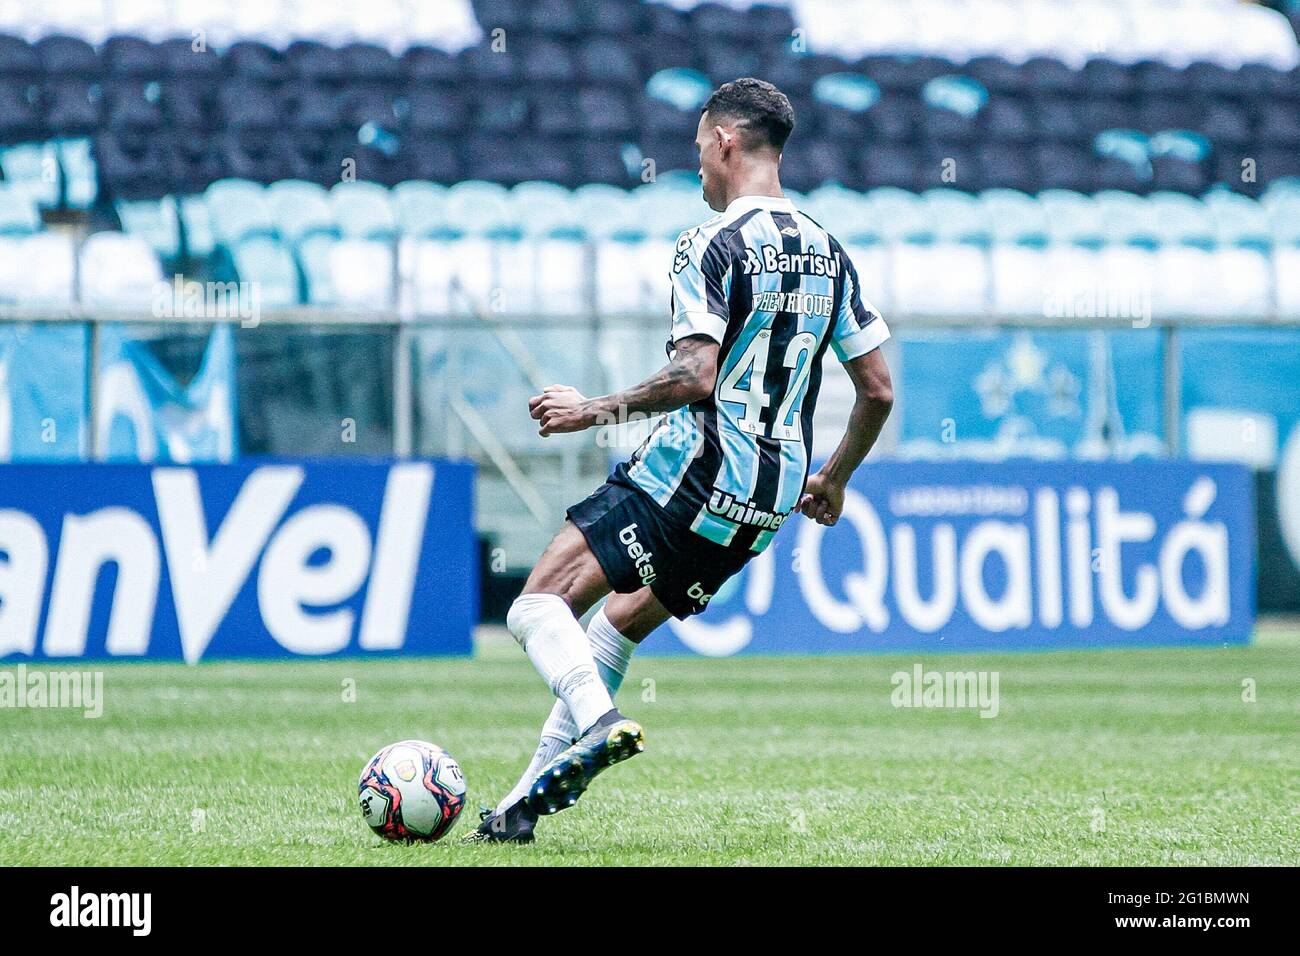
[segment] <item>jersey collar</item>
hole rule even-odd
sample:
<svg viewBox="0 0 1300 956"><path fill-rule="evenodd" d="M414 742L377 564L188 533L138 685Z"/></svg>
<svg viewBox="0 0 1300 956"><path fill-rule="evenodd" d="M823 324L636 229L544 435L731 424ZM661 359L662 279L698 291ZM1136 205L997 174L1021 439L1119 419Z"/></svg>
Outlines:
<svg viewBox="0 0 1300 956"><path fill-rule="evenodd" d="M724 215L730 218L744 211L755 209L780 210L793 212L795 207L792 201L784 197L758 196L747 195L736 198L727 206Z"/></svg>

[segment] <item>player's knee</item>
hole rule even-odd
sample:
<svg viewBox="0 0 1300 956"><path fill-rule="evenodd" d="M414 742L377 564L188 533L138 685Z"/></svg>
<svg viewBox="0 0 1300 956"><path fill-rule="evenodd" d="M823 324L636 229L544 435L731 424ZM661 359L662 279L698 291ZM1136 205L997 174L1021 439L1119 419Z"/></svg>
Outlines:
<svg viewBox="0 0 1300 956"><path fill-rule="evenodd" d="M563 598L555 594L541 593L533 593L519 595L511 604L506 617L507 628L518 643L526 649L529 638L541 627L548 614L560 607L567 611Z"/></svg>

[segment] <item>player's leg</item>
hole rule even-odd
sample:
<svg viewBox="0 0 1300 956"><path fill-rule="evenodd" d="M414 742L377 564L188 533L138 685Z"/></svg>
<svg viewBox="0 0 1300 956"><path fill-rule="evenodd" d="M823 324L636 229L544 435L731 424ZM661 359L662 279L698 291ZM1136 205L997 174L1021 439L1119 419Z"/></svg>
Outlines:
<svg viewBox="0 0 1300 956"><path fill-rule="evenodd" d="M513 603L507 615L508 628L557 697L562 700L583 732L613 709L612 699L599 675L590 646L578 618L611 588L604 571L581 532L571 523L566 523L545 551L529 577L521 595Z"/></svg>
<svg viewBox="0 0 1300 956"><path fill-rule="evenodd" d="M629 594L611 594L605 604L592 618L585 632L600 676L612 698L616 695L628 668L632 654L637 644L671 616L647 586ZM543 768L576 740L581 731L563 701L557 699L542 729L539 743L529 764L513 788L494 808L493 814L502 819L502 829L507 825L506 813L525 796ZM531 820L524 823L531 828Z"/></svg>
<svg viewBox="0 0 1300 956"><path fill-rule="evenodd" d="M621 680L634 644L607 626L603 614L597 614L586 634L576 619L614 586L627 588L638 573L617 533L632 520L628 512L635 507L635 495L606 486L570 510L570 521L549 545L508 614L507 625L559 698L524 778L494 810L485 814L478 830L469 838L499 842L529 842L537 814L523 797L542 772L550 770L551 789L562 805L571 805L600 770L641 751L641 728L613 709L612 694ZM586 714L574 706L575 699L583 701ZM614 567L612 582L603 568ZM605 699L597 703L596 687ZM560 804L542 809L552 813ZM578 654L578 640L586 656ZM593 546L602 549L597 559Z"/></svg>

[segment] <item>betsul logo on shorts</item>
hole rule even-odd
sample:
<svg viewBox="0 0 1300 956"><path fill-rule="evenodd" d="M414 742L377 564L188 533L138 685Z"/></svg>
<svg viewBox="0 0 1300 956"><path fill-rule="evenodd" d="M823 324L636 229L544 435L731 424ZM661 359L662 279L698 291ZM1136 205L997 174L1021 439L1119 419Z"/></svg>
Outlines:
<svg viewBox="0 0 1300 956"><path fill-rule="evenodd" d="M648 585L656 579L657 574L651 561L654 553L646 551L637 538L636 532L637 524L633 523L619 531L619 539L626 547L627 554L632 558L641 580L642 585Z"/></svg>
<svg viewBox="0 0 1300 956"><path fill-rule="evenodd" d="M206 656L254 657L367 652L468 653L476 591L470 466L422 461L393 463L289 463L152 468L138 465L6 466L0 489L0 552L10 559L0 579L0 657L179 657L192 664ZM116 575L105 584L102 572L110 564Z"/></svg>
<svg viewBox="0 0 1300 956"><path fill-rule="evenodd" d="M701 606L707 605L713 594L705 593L700 582L694 582L687 591L687 596Z"/></svg>

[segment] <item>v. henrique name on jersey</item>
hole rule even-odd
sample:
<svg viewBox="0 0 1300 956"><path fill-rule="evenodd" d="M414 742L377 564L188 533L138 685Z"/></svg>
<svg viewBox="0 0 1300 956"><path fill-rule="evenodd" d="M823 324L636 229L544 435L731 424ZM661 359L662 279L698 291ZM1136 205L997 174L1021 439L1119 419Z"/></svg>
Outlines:
<svg viewBox="0 0 1300 956"><path fill-rule="evenodd" d="M752 311L759 312L784 313L827 317L831 316L833 305L833 296L806 293L797 291L766 291L755 294L752 299Z"/></svg>
<svg viewBox="0 0 1300 956"><path fill-rule="evenodd" d="M780 528L789 516L789 512L784 513L765 510L755 505L754 501L742 502L729 493L714 488L706 507L711 513L736 523L774 531Z"/></svg>

